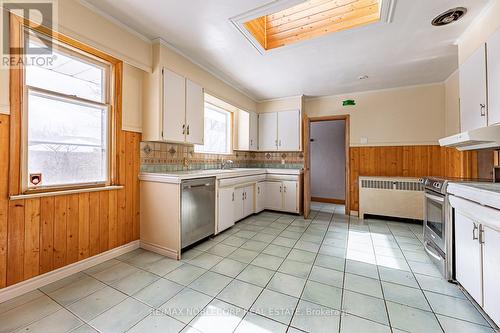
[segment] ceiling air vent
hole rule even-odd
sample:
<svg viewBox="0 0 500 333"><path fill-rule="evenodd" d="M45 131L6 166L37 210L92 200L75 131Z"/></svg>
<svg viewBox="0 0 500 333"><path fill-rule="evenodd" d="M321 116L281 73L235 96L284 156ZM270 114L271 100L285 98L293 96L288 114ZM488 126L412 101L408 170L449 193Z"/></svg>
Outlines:
<svg viewBox="0 0 500 333"><path fill-rule="evenodd" d="M451 9L441 14L432 20L432 25L437 26L444 26L459 20L460 19L467 13L467 9L463 7L456 7L458 8Z"/></svg>

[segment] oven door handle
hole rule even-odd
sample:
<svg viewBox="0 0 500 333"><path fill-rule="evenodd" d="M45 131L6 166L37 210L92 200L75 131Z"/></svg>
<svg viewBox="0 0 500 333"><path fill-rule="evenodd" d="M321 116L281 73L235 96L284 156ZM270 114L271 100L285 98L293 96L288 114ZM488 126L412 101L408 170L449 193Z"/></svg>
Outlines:
<svg viewBox="0 0 500 333"><path fill-rule="evenodd" d="M441 261L443 258L433 251L434 250L430 243L427 241L425 241L424 244L424 248L427 253L434 258L439 261Z"/></svg>
<svg viewBox="0 0 500 333"><path fill-rule="evenodd" d="M444 197L441 197L427 193L425 193L425 197L429 199L440 203L444 203L445 199Z"/></svg>

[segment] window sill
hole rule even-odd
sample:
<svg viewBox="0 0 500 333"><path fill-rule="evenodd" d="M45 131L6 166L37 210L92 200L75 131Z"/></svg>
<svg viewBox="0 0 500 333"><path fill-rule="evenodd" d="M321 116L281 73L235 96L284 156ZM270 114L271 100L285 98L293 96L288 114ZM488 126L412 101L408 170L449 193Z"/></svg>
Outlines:
<svg viewBox="0 0 500 333"><path fill-rule="evenodd" d="M79 189L69 190L65 190L49 192L45 192L26 194L10 196L11 201L36 198L47 197L67 195L82 193L106 191L119 190L124 188L124 186L118 185L113 185L111 186L99 187Z"/></svg>

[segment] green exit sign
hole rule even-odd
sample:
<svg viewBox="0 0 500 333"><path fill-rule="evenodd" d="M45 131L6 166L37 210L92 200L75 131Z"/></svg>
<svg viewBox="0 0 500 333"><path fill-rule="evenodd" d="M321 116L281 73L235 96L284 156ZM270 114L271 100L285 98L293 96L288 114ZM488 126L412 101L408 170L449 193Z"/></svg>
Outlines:
<svg viewBox="0 0 500 333"><path fill-rule="evenodd" d="M343 106L355 106L356 104L355 100L344 100L343 102Z"/></svg>

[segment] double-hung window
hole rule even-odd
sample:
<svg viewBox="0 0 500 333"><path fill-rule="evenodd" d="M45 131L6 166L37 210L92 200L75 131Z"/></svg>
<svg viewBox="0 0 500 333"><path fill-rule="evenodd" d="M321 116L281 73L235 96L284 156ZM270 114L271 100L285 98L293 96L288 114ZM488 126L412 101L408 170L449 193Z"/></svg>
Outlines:
<svg viewBox="0 0 500 333"><path fill-rule="evenodd" d="M195 145L195 152L214 154L230 154L231 150L231 140L232 136L231 125L231 112L207 103L205 103L204 116L204 145Z"/></svg>
<svg viewBox="0 0 500 333"><path fill-rule="evenodd" d="M22 183L24 190L65 188L106 185L110 183L111 109L111 65L103 60L53 40L53 60L25 66L24 74L23 143ZM27 30L25 37L25 46L37 47L43 37L33 34Z"/></svg>

